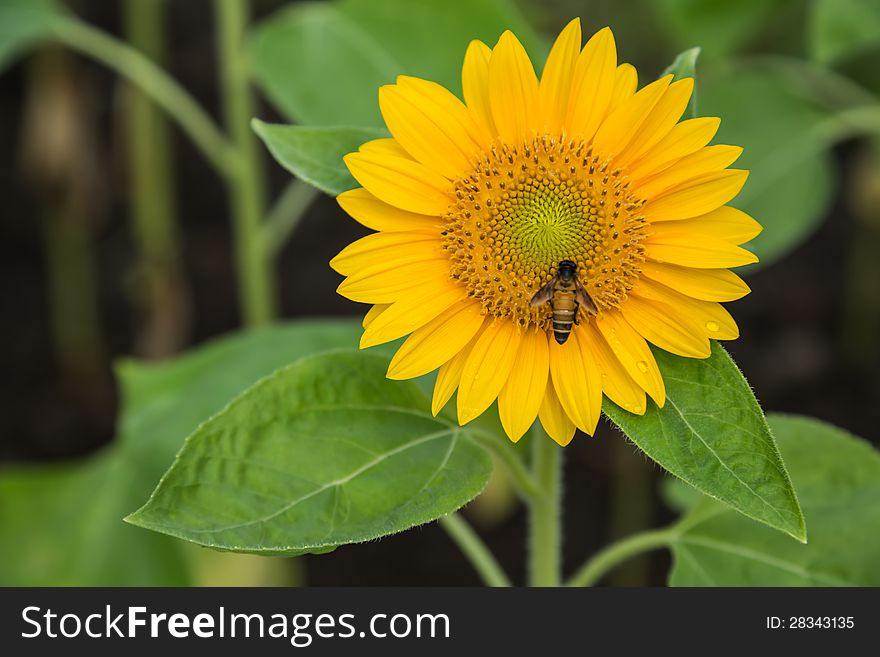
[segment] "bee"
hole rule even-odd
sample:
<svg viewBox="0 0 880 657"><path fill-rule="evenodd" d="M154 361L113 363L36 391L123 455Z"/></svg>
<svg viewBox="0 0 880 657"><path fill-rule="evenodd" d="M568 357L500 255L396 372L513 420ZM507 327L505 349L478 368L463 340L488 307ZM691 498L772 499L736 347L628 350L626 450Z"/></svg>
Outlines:
<svg viewBox="0 0 880 657"><path fill-rule="evenodd" d="M562 260L557 267L557 271L553 279L539 290L530 301L531 307L537 307L549 302L552 310L552 321L554 336L557 342L561 345L565 343L572 329L572 325L577 322L578 307L583 306L590 317L599 313L596 304L581 284L577 275L577 264L569 260Z"/></svg>

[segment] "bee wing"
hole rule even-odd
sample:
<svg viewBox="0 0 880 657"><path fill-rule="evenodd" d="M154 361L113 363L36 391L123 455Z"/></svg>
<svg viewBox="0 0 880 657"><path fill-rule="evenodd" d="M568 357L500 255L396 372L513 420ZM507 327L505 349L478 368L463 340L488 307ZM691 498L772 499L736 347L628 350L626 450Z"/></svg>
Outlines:
<svg viewBox="0 0 880 657"><path fill-rule="evenodd" d="M576 299L579 304L584 307L589 315L594 315L598 314L598 309L595 303L589 294L579 282L577 282L576 289Z"/></svg>
<svg viewBox="0 0 880 657"><path fill-rule="evenodd" d="M531 307L535 307L540 306L548 302L552 298L553 294L555 279L554 279L541 288L533 297L530 302Z"/></svg>

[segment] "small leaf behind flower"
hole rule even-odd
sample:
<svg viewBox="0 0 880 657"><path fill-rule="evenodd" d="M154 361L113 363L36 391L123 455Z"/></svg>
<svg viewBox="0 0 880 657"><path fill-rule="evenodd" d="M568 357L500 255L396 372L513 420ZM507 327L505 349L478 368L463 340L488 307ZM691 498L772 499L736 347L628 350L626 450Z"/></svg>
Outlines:
<svg viewBox="0 0 880 657"><path fill-rule="evenodd" d="M271 124L254 119L252 123L253 129L262 140L278 163L300 179L312 185L323 192L334 196L358 185L345 166L342 159L344 155L357 150L360 145L370 140L388 136L386 131L378 129L347 127L317 127Z"/></svg>
<svg viewBox="0 0 880 657"><path fill-rule="evenodd" d="M703 360L678 357L658 349L654 352L666 385L667 399L662 409L651 403L643 416L634 415L606 400L603 409L615 424L648 456L671 473L711 497L724 502L745 515L782 531L803 542L807 541L805 523L796 495L767 422L748 384L733 361L720 345L713 342L711 357Z"/></svg>
<svg viewBox="0 0 880 657"><path fill-rule="evenodd" d="M407 529L450 513L474 498L487 483L492 468L487 453L468 439L464 429L429 415L424 397L415 384L386 380L387 358L362 352L338 351L300 360L255 384L222 411L195 430L145 506L126 519L134 524L217 549L266 554L287 554L325 550L341 544L365 541Z"/></svg>
<svg viewBox="0 0 880 657"><path fill-rule="evenodd" d="M664 71L661 77L667 75L672 74L675 80L688 77L696 78L696 63L701 51L701 47L694 47L679 53L673 61ZM697 115L697 92L696 85L682 119L693 118Z"/></svg>

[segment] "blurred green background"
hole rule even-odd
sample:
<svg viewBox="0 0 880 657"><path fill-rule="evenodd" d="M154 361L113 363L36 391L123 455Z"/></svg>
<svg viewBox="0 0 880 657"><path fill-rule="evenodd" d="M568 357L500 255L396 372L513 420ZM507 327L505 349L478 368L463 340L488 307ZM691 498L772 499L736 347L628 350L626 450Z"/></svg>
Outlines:
<svg viewBox="0 0 880 657"><path fill-rule="evenodd" d="M375 89L401 72L436 79L458 92L461 60L471 37L493 42L503 29L513 28L540 63L553 36L574 16L581 16L585 34L611 24L621 60L637 65L641 84L657 77L679 52L699 45L697 113L724 117L717 141L745 146L739 165L753 171L736 204L754 215L766 229L751 245L763 261L743 272L754 292L731 308L744 337L728 346L767 410L809 414L877 442L880 401L880 292L880 0L445 0L348 0L333 2L234 1L252 22L221 76L223 40L214 23L220 2L98 1L0 0L0 146L7 156L0 173L2 199L3 412L0 418L0 585L303 584L477 584L476 575L434 524L376 542L292 560L228 555L201 549L121 523L121 518L142 504L189 432L257 378L296 357L305 344L355 342L358 323L342 320L315 330L295 325L253 328L268 318L238 303L243 283L236 190L215 171L200 149L148 99L55 26L65 10L154 59L234 135L242 126L229 121L229 66L253 84L253 115L268 121L375 128L380 125ZM275 198L270 247L276 318L287 320L313 316L351 317L364 310L334 294L339 280L326 263L341 247L365 233L328 198L294 186L251 134L239 137L252 154L252 172L264 204ZM615 537L660 524L674 516L657 491L661 474L607 425L591 441L580 436L567 451L566 563L571 566ZM524 516L500 478L465 512L516 579L522 579ZM604 583L620 585L663 584L670 559L660 552L631 562Z"/></svg>

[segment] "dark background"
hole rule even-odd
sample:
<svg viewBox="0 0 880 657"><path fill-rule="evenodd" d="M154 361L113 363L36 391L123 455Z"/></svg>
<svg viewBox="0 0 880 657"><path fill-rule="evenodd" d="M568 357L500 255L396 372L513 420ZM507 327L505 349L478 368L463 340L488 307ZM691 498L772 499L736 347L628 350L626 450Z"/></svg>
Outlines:
<svg viewBox="0 0 880 657"><path fill-rule="evenodd" d="M90 452L113 439L118 398L110 367L114 358L135 353L138 317L132 308L132 263L136 259L129 226L125 163L119 140L119 83L113 72L73 55L77 82L88 90L87 116L95 135L91 144L100 174L95 193L96 220L91 232L100 285L98 297L104 352L88 389L63 377L52 343L45 260L42 194L46 191L31 181L20 165L27 63L18 63L0 77L0 147L5 163L0 169L0 251L3 339L0 345L2 413L0 417L0 463L61 459ZM807 414L828 421L876 442L878 435L880 384L877 349L857 350L846 340L848 290L860 281L850 262L856 229L845 195L867 145L851 142L836 149L840 179L837 198L820 230L790 256L748 277L753 293L730 307L744 337L725 345L745 372L765 410ZM656 495L649 494L661 474L605 423L593 440L580 435L566 451L566 564L571 568L618 533L661 524L673 516ZM185 268L193 305L186 344L194 345L239 327L226 196L222 183L186 139L173 133ZM308 582L317 585L362 584L477 584L477 577L439 528L432 524L386 540L340 549L327 557L307 557ZM328 259L364 231L342 213L333 200L322 196L314 203L280 259L281 317L360 315L365 309L334 294L340 279L327 265ZM170 71L215 115L218 103L210 4L205 0L174 3L170 13ZM523 512L475 514L471 518L515 579L523 579ZM617 584L663 583L669 557L660 553L618 575ZM82 18L119 35L119 7L114 3L86 0L73 4ZM273 196L289 181L288 175L265 156ZM550 10L540 14L540 27L551 34L565 21ZM264 0L253 3L256 17L270 13L282 3ZM660 72L652 53L642 53L647 75ZM264 103L258 115L267 120L281 119Z"/></svg>

